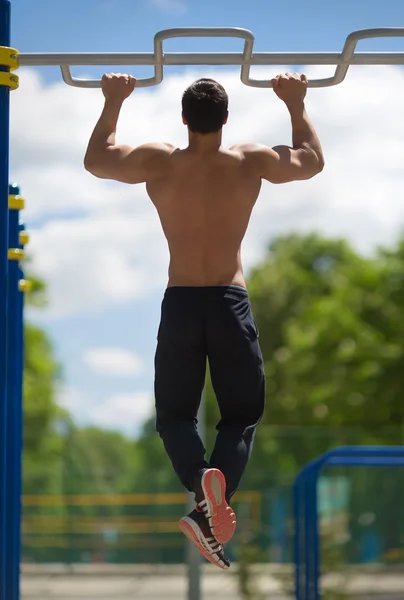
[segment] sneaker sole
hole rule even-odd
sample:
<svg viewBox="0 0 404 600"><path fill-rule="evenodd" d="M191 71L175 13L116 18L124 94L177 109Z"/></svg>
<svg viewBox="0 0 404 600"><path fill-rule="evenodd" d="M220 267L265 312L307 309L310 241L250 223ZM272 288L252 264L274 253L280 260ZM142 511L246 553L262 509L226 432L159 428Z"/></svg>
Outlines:
<svg viewBox="0 0 404 600"><path fill-rule="evenodd" d="M224 544L228 542L234 535L236 528L236 515L225 499L226 487L225 477L221 471L217 469L212 468L205 471L202 477L201 486L207 503L208 513L213 516L208 520L213 534L219 543Z"/></svg>
<svg viewBox="0 0 404 600"><path fill-rule="evenodd" d="M222 570L228 570L229 568L220 558L217 554L210 554L205 548L202 544L200 540L200 534L198 528L194 526L192 520L185 517L179 521L179 526L181 530L188 539L196 546L198 550L204 558L212 563Z"/></svg>

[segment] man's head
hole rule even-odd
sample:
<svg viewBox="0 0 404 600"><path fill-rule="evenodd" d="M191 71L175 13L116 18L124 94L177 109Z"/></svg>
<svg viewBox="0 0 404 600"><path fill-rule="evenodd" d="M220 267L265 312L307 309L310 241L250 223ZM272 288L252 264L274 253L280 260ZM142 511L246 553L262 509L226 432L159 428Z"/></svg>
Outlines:
<svg viewBox="0 0 404 600"><path fill-rule="evenodd" d="M183 95L182 100L183 121L192 133L207 134L217 132L221 130L223 126L227 121L228 113L228 97L226 92L220 84L212 79L203 78L196 81L186 89Z"/></svg>

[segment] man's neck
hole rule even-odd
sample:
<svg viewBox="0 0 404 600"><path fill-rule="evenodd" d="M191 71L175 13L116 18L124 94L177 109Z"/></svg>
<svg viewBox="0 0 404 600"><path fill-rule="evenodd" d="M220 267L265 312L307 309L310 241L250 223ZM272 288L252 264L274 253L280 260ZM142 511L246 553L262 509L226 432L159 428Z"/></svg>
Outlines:
<svg viewBox="0 0 404 600"><path fill-rule="evenodd" d="M202 134L194 133L189 131L189 142L188 149L195 152L204 153L216 153L220 149L222 142L222 131L208 134Z"/></svg>

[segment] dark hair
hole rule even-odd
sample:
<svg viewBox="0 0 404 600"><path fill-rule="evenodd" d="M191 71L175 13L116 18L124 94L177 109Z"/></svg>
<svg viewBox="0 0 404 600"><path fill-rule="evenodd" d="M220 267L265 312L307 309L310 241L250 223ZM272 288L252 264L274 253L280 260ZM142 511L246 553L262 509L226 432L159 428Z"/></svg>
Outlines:
<svg viewBox="0 0 404 600"><path fill-rule="evenodd" d="M202 78L191 84L185 91L182 98L182 110L190 131L195 133L206 134L216 132L222 128L227 116L228 106L228 96L225 90L219 83L212 79Z"/></svg>

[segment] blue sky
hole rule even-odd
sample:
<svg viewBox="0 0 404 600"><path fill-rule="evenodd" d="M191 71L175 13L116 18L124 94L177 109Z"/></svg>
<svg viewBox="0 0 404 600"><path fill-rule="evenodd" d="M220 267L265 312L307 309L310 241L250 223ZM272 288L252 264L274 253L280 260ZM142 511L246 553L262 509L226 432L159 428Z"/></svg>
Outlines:
<svg viewBox="0 0 404 600"><path fill-rule="evenodd" d="M369 0L307 1L233 0L71 0L67 2L44 0L12 0L12 44L21 52L92 52L151 51L154 34L161 29L189 26L232 26L250 29L256 37L255 51L340 51L347 35L355 29L404 26L404 6L402 0L378 2ZM48 67L36 69L21 71L28 93L22 87L15 105L38 116L31 121L37 132L34 140L27 141L27 126L13 120L11 175L17 178L28 205L37 203L27 215L33 236L34 259L48 277L50 290L59 286L59 298L63 295L63 269L67 268L61 251L60 266L52 264L52 257L40 259L40 244L48 244L48 234L56 245L64 230L71 236L71 248L77 244L79 229L68 228L93 213L99 218L99 209L88 203L89 198L102 193L107 211L114 211L114 201L125 202L130 191L114 185L101 188L91 177L82 173L82 154L101 106L100 92L68 89L60 83L60 70ZM163 268L147 293L131 294L125 289L120 296L102 288L102 292L109 300L98 303L96 291L90 303L55 316L51 307L41 315L30 315L45 327L54 341L57 356L63 365L69 398L65 403L82 422L95 421L108 426L106 402L112 415L114 398L121 403L124 422L112 419L110 424L135 434L142 418L135 411L133 423L128 423L129 414L126 403L152 393L153 377L153 358L161 297L166 283L164 270L167 260L164 243L156 237ZM336 136L328 114L321 114L321 105L332 107L334 119L337 96L345 107L341 123L342 128L352 104L353 124L372 91L378 89L380 70L375 72L374 81L370 71L363 72L363 94L353 75L336 91L318 92L313 107L320 121L331 155L345 146ZM174 109L179 100L179 91L170 105L165 122L153 115L149 123L143 123L142 112L154 93L159 112L164 110L164 87L158 86L152 90L139 92L137 108L125 121L133 137L140 127L143 142L159 135L158 126L177 135L173 122L178 116ZM270 236L294 227L327 229L329 222L320 220L317 208L310 218L304 214L304 205L289 216L284 206L293 206L294 188L287 188L293 191L277 192L284 203L275 214L270 215L272 226L260 232L261 250L247 251L257 259ZM120 373L102 368L102 360L94 370L82 356L94 349L120 349L140 358L145 367L135 374L128 368ZM241 49L241 41L220 39L177 39L166 42L165 51L236 51ZM76 265L72 262L66 275L66 293L74 305L74 295L88 294L79 272L92 273L92 264ZM404 38L362 42L357 49L365 51L404 50ZM323 198L333 181L331 174L312 186L309 196ZM259 112L256 96L250 95L245 111L246 119L251 118L251 135L259 135L252 123L254 113ZM151 260L147 247L133 253L131 268L135 274L138 262ZM369 214L369 240L377 234L378 213ZM170 67L165 69L165 79L184 76L184 68ZM104 70L79 67L73 73L100 76ZM139 77L149 76L152 70L131 68L130 72ZM139 203L140 218L151 224L148 210ZM57 128L60 136L51 151L48 139ZM239 120L232 131L244 136L245 130ZM395 72L390 71L384 85L394 85ZM375 108L369 107L369 124L379 114ZM357 138L367 135L365 121L362 130L358 124ZM390 142L398 145L402 139L397 130ZM243 108L235 98L235 113L242 114ZM346 218L342 215L340 234L345 232ZM178 137L185 141L184 133L178 124ZM147 272L142 274L144 288L148 285ZM347 189L354 189L359 183L351 180ZM117 250L111 259L121 265ZM53 165L52 153L59 154ZM229 69L220 69L227 78ZM357 238L358 230L348 233ZM70 271L77 272L77 283ZM40 162L39 154L49 158ZM301 212L300 221L292 221ZM395 212L393 222L401 217ZM73 198L70 205L67 190ZM47 204L39 210L40 202Z"/></svg>
<svg viewBox="0 0 404 600"><path fill-rule="evenodd" d="M159 30L174 27L201 26L234 26L249 29L255 34L257 51L337 51L341 49L347 34L357 29L401 26L404 22L404 7L401 0L387 0L383 2L374 2L370 0L289 0L285 2L262 0L243 2L239 0L99 0L72 0L68 2L43 0L13 0L12 5L12 42L22 52L106 52L151 51L153 35ZM165 49L175 51L215 49L222 51L240 49L241 43L236 40L190 40L178 39L168 41ZM403 48L402 39L364 41L358 46L362 50L390 50ZM58 77L57 73L47 73L49 77Z"/></svg>

